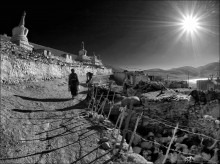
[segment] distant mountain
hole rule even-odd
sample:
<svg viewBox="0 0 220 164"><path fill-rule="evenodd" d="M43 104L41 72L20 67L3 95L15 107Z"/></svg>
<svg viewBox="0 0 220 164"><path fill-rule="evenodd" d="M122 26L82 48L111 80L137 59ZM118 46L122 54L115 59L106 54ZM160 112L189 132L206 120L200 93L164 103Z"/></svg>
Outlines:
<svg viewBox="0 0 220 164"><path fill-rule="evenodd" d="M191 76L198 76L199 74L199 70L196 68L189 66L183 66L185 67L174 68L167 70L171 73L176 74L183 74L188 75L189 74Z"/></svg>
<svg viewBox="0 0 220 164"><path fill-rule="evenodd" d="M111 68L113 71L114 72L123 72L125 70L117 66L110 65L103 63L107 68Z"/></svg>
<svg viewBox="0 0 220 164"><path fill-rule="evenodd" d="M207 77L208 77L213 74L214 76L218 76L217 75L219 68L219 64L218 62L214 62L206 65L195 68L190 66L186 66L177 68L173 68L168 70L158 69L159 68L154 69L150 69L143 71L146 73L153 75L157 75L161 76L166 79L166 78L173 79L187 79L189 75L189 78Z"/></svg>
<svg viewBox="0 0 220 164"><path fill-rule="evenodd" d="M167 72L167 70L159 69L160 68L157 68L153 69L149 69L146 71L153 72Z"/></svg>
<svg viewBox="0 0 220 164"><path fill-rule="evenodd" d="M219 62L213 62L215 63L206 64L208 65L201 66L197 68L199 70L200 74L200 76L207 76L209 73L209 75L213 74L216 75L218 73L219 69Z"/></svg>

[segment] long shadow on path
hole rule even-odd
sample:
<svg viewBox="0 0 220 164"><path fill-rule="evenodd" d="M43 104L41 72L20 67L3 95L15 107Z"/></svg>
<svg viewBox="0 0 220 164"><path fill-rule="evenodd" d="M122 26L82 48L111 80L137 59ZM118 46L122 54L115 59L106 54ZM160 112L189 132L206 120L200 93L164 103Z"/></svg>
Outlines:
<svg viewBox="0 0 220 164"><path fill-rule="evenodd" d="M49 110L32 110L26 109L28 110L20 109L10 109L13 111L23 113L30 113L34 112L32 113L41 112L49 112L47 113L55 112L59 112L72 110L77 109L83 109L87 107L86 102L84 99L82 102L81 100L78 104L71 106L59 109Z"/></svg>
<svg viewBox="0 0 220 164"><path fill-rule="evenodd" d="M73 145L78 143L78 138L75 142L74 140L73 142L63 146L56 148L55 148L48 150L43 150L43 151L30 154L22 156L13 157L5 158L0 158L0 162L3 161L9 160L13 160L23 158L29 157L37 155L45 154L53 152L66 147ZM92 133L80 139L83 140L87 138L92 136L93 135L97 134L97 132L93 132L95 133Z"/></svg>
<svg viewBox="0 0 220 164"><path fill-rule="evenodd" d="M72 100L71 98L62 98L64 99L60 98L48 98L44 99L34 98L17 95L15 95L13 96L19 97L25 100L35 101L46 102L62 102Z"/></svg>
<svg viewBox="0 0 220 164"><path fill-rule="evenodd" d="M86 101L87 100L81 100L83 101L79 101L79 103L76 103L78 104L72 106L59 109L55 109L55 111L66 111L76 109L82 109L87 108Z"/></svg>
<svg viewBox="0 0 220 164"><path fill-rule="evenodd" d="M22 113L26 113L39 112L47 112L44 110L30 110L16 109L10 109L13 111Z"/></svg>

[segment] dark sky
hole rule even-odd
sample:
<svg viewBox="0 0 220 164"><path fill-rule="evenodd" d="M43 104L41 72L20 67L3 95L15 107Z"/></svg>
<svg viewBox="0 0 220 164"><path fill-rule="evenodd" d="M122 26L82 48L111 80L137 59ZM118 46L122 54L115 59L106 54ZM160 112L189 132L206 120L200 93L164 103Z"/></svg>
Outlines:
<svg viewBox="0 0 220 164"><path fill-rule="evenodd" d="M77 1L75 0L70 3L65 1L55 1L49 4L38 1L26 3L8 4L1 3L1 13L0 17L1 21L0 30L0 34L7 33L10 37L12 28L18 25L23 11L26 10L26 16L25 25L29 30L28 37L29 41L35 43L65 51L77 55L83 40L87 51L89 55L93 55L94 51L96 55L100 55L102 59L105 63L126 68L140 69L159 68L166 69L183 66L198 66L213 62L218 61L219 57L219 1L167 1L163 0L159 1L121 1L115 0L103 1ZM203 15L201 21L205 22L204 30L199 30L194 40L187 34L180 36L181 31L177 31L180 27L173 23L181 18L180 11L185 14L191 9L193 5L195 9L195 13Z"/></svg>

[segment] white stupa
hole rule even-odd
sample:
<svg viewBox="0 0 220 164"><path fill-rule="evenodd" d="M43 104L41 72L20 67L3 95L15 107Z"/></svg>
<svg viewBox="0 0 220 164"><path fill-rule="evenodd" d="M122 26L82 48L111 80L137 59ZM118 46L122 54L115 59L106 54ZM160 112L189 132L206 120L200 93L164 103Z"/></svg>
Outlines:
<svg viewBox="0 0 220 164"><path fill-rule="evenodd" d="M31 51L33 50L33 46L29 44L27 37L28 31L29 31L25 26L24 28L25 23L25 19L26 13L24 12L21 19L19 24L18 26L13 28L12 30L12 34L11 41L12 42L18 45L19 46Z"/></svg>
<svg viewBox="0 0 220 164"><path fill-rule="evenodd" d="M82 49L79 51L79 55L77 56L77 60L80 61L90 61L90 57L88 55L87 57L87 52L84 47L84 42L82 42L81 47L82 45Z"/></svg>

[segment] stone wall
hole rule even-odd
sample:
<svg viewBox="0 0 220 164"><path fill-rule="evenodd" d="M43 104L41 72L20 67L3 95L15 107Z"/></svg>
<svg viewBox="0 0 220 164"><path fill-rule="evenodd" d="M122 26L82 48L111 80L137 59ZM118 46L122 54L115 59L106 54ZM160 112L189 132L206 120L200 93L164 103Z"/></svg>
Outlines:
<svg viewBox="0 0 220 164"><path fill-rule="evenodd" d="M49 59L41 54L34 53L27 52L21 48L8 42L6 43L1 43L1 82L8 83L15 83L27 81L48 80L55 78L63 78L67 77L70 73L72 68L74 68L79 77L80 82L84 79L87 72L91 72L95 75L109 75L113 73L111 69L95 67L81 64L79 63L70 64L60 61L53 59L53 61L51 62L52 59Z"/></svg>

